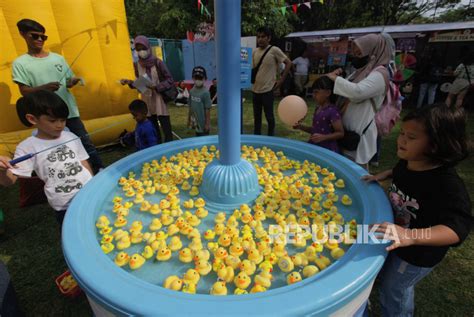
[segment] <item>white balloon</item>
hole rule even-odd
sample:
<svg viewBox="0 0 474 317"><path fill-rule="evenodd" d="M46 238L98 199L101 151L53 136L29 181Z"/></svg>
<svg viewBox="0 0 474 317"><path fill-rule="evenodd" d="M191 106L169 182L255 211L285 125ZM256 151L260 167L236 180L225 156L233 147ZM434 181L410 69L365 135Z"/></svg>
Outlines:
<svg viewBox="0 0 474 317"><path fill-rule="evenodd" d="M290 126L292 126L305 117L307 113L307 105L303 98L295 95L289 95L281 100L278 106L278 114L282 122Z"/></svg>

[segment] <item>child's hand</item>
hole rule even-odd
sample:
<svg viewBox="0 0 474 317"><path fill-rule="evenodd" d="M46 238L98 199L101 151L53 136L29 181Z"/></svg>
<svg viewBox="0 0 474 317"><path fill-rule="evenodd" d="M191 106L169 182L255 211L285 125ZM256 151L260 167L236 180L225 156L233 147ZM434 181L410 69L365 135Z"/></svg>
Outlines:
<svg viewBox="0 0 474 317"><path fill-rule="evenodd" d="M123 85L130 85L134 82L132 80L126 79L120 79L120 83Z"/></svg>
<svg viewBox="0 0 474 317"><path fill-rule="evenodd" d="M326 140L326 135L317 133L315 133L311 135L310 140L315 143L319 143Z"/></svg>
<svg viewBox="0 0 474 317"><path fill-rule="evenodd" d="M361 180L368 182L378 181L377 177L375 176L377 175L373 175L370 174L366 175L365 175L361 177Z"/></svg>
<svg viewBox="0 0 474 317"><path fill-rule="evenodd" d="M398 225L389 222L385 222L381 224L376 224L372 225L370 229L375 228L374 232L378 233L383 234L383 239L393 241L391 245L386 248L387 251L391 251L400 247L406 247L415 244L415 240L413 239L412 230L407 228L404 228Z"/></svg>
<svg viewBox="0 0 474 317"><path fill-rule="evenodd" d="M300 129L302 125L303 119L300 120L296 123L293 125L293 129Z"/></svg>
<svg viewBox="0 0 474 317"><path fill-rule="evenodd" d="M14 167L8 162L12 159L11 158L4 156L0 156L0 169L4 169L5 170Z"/></svg>
<svg viewBox="0 0 474 317"><path fill-rule="evenodd" d="M153 89L151 90L156 89L156 85L154 84L147 84L147 88L151 89Z"/></svg>

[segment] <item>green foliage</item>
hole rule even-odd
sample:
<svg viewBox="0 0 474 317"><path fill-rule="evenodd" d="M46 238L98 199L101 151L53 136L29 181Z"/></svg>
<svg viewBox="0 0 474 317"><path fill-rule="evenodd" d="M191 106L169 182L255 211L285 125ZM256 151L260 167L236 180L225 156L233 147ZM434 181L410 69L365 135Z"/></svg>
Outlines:
<svg viewBox="0 0 474 317"><path fill-rule="evenodd" d="M279 9L287 3L283 0L263 0L259 1L249 0L242 0L242 36L251 36L256 34L256 31L259 27L266 26L270 27L276 37L282 37L293 31L293 27L289 22L295 22L299 19L290 8L287 8L286 15Z"/></svg>

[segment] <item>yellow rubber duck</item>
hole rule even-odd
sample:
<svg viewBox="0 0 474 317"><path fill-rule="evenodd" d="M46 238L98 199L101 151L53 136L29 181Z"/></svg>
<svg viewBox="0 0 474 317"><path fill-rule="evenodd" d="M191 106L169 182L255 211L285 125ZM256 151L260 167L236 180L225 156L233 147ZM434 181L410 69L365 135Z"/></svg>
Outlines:
<svg viewBox="0 0 474 317"><path fill-rule="evenodd" d="M150 209L149 212L153 215L157 215L161 213L162 211L159 207L159 205L157 204L153 204Z"/></svg>
<svg viewBox="0 0 474 317"><path fill-rule="evenodd" d="M278 264L279 268L284 272L287 273L293 270L294 268L294 264L290 257L286 255L280 258L279 257Z"/></svg>
<svg viewBox="0 0 474 317"><path fill-rule="evenodd" d="M342 204L347 205L351 205L352 203L352 199L347 195L343 195L342 199L341 200Z"/></svg>
<svg viewBox="0 0 474 317"><path fill-rule="evenodd" d="M143 234L139 231L131 231L131 233L130 237L131 243L135 244L140 243L143 241Z"/></svg>
<svg viewBox="0 0 474 317"><path fill-rule="evenodd" d="M312 276L318 273L319 271L318 267L314 265L308 265L304 267L302 272L304 277L307 278Z"/></svg>
<svg viewBox="0 0 474 317"><path fill-rule="evenodd" d="M156 240L160 240L158 241L165 240L168 236L168 234L163 231L160 231L156 233Z"/></svg>
<svg viewBox="0 0 474 317"><path fill-rule="evenodd" d="M173 236L179 233L180 231L179 227L175 224L170 224L167 230L168 237L169 236Z"/></svg>
<svg viewBox="0 0 474 317"><path fill-rule="evenodd" d="M234 294L235 295L241 295L248 294L248 291L244 289L236 288L235 287Z"/></svg>
<svg viewBox="0 0 474 317"><path fill-rule="evenodd" d="M195 212L195 215L201 219L202 219L208 216L208 210L202 207L198 208Z"/></svg>
<svg viewBox="0 0 474 317"><path fill-rule="evenodd" d="M188 246L191 250L195 252L199 250L203 249L203 247L202 242L200 238L194 238Z"/></svg>
<svg viewBox="0 0 474 317"><path fill-rule="evenodd" d="M244 290L248 288L251 282L251 278L246 273L242 271L234 278L234 283L237 288L242 289Z"/></svg>
<svg viewBox="0 0 474 317"><path fill-rule="evenodd" d="M122 216L118 216L115 221L114 224L114 226L118 228L123 227L127 224L127 220L126 218Z"/></svg>
<svg viewBox="0 0 474 317"><path fill-rule="evenodd" d="M192 294L196 294L196 284L188 282L184 281L186 282L183 282L182 292Z"/></svg>
<svg viewBox="0 0 474 317"><path fill-rule="evenodd" d="M118 250L123 250L129 248L131 244L130 236L128 235L124 235L118 242L117 240L116 246Z"/></svg>
<svg viewBox="0 0 474 317"><path fill-rule="evenodd" d="M262 262L263 261L263 257L257 249L251 249L247 251L248 255L248 259L256 264L258 264Z"/></svg>
<svg viewBox="0 0 474 317"><path fill-rule="evenodd" d="M230 245L232 241L231 237L227 234L223 234L219 237L218 242L220 246L226 247L230 246Z"/></svg>
<svg viewBox="0 0 474 317"><path fill-rule="evenodd" d="M226 214L224 212L220 212L215 216L214 220L216 224L223 224L225 222L226 218Z"/></svg>
<svg viewBox="0 0 474 317"><path fill-rule="evenodd" d="M174 275L167 277L166 279L163 286L165 288L177 291L181 290L183 283L183 282L178 276Z"/></svg>
<svg viewBox="0 0 474 317"><path fill-rule="evenodd" d="M105 244L101 244L101 248L104 253L107 254L114 250L115 247L113 243L103 243Z"/></svg>
<svg viewBox="0 0 474 317"><path fill-rule="evenodd" d="M227 283L231 283L233 280L235 275L234 270L231 266L225 266L217 271L217 274L218 278L219 278Z"/></svg>
<svg viewBox="0 0 474 317"><path fill-rule="evenodd" d="M197 196L199 194L199 190L197 186L192 186L190 192L189 190L189 195L192 196Z"/></svg>
<svg viewBox="0 0 474 317"><path fill-rule="evenodd" d="M219 244L216 242L208 242L207 245L208 250L212 251L210 252L215 252L215 249L216 251L219 247Z"/></svg>
<svg viewBox="0 0 474 317"><path fill-rule="evenodd" d="M214 239L216 234L212 229L209 229L205 231L204 235L204 239L208 240L212 240Z"/></svg>
<svg viewBox="0 0 474 317"><path fill-rule="evenodd" d="M322 255L318 254L318 256L314 261L314 262L318 267L321 271L325 269L326 268L330 265L330 260L326 257Z"/></svg>
<svg viewBox="0 0 474 317"><path fill-rule="evenodd" d="M192 199L188 199L190 200L184 201L183 206L183 207L187 209L190 209L194 208L194 200Z"/></svg>
<svg viewBox="0 0 474 317"><path fill-rule="evenodd" d="M243 254L244 250L240 243L239 242L235 242L237 243L232 244L229 249L229 253L234 256L239 257Z"/></svg>
<svg viewBox="0 0 474 317"><path fill-rule="evenodd" d="M242 261L241 262L239 266L240 270L250 276L254 274L256 270L256 264L253 262L247 259L246 259Z"/></svg>
<svg viewBox="0 0 474 317"><path fill-rule="evenodd" d="M187 217L186 220L191 226L196 227L201 223L201 220L195 215L191 215Z"/></svg>
<svg viewBox="0 0 474 317"><path fill-rule="evenodd" d="M218 281L214 283L210 291L210 294L213 295L218 295L222 296L223 295L227 295L228 289L227 291L226 283L221 281Z"/></svg>
<svg viewBox="0 0 474 317"><path fill-rule="evenodd" d="M177 251L181 249L183 245L182 244L181 240L179 236L173 236L170 240L169 245L170 246L168 246L171 251Z"/></svg>
<svg viewBox="0 0 474 317"><path fill-rule="evenodd" d="M174 218L170 215L169 214L165 214L163 213L160 220L163 225L168 226L174 222Z"/></svg>
<svg viewBox="0 0 474 317"><path fill-rule="evenodd" d="M194 261L202 260L203 261L208 261L210 259L211 253L210 254L209 250L202 249L197 251L194 254Z"/></svg>
<svg viewBox="0 0 474 317"><path fill-rule="evenodd" d="M200 279L200 275L196 270L192 269L188 269L184 275L183 277L183 281L189 283L191 283L197 285Z"/></svg>
<svg viewBox="0 0 474 317"><path fill-rule="evenodd" d="M212 265L207 261L199 260L195 262L195 270L202 276L204 276L208 274L212 269Z"/></svg>
<svg viewBox="0 0 474 317"><path fill-rule="evenodd" d="M268 289L266 288L265 287L261 285L256 283L251 289L249 293L255 293L264 292Z"/></svg>
<svg viewBox="0 0 474 317"><path fill-rule="evenodd" d="M344 257L345 252L344 250L338 247L334 249L331 252L331 256L336 260L342 257L343 255Z"/></svg>
<svg viewBox="0 0 474 317"><path fill-rule="evenodd" d="M181 186L181 188L183 191L187 191L191 189L191 185L188 181L184 181Z"/></svg>
<svg viewBox="0 0 474 317"><path fill-rule="evenodd" d="M224 263L225 261L225 265L232 267L235 271L238 267L239 268L241 262L240 258L232 255L229 255L225 258Z"/></svg>
<svg viewBox="0 0 474 317"><path fill-rule="evenodd" d="M326 248L330 250L333 250L339 247L338 241L335 239L328 239L325 245Z"/></svg>
<svg viewBox="0 0 474 317"><path fill-rule="evenodd" d="M149 211L152 205L147 201L146 200L142 202L140 207L139 210L143 212L148 211Z"/></svg>
<svg viewBox="0 0 474 317"><path fill-rule="evenodd" d="M149 230L152 231L157 231L161 229L162 228L162 224L159 218L153 218L149 226Z"/></svg>
<svg viewBox="0 0 474 317"><path fill-rule="evenodd" d="M254 281L254 283L262 286L266 288L268 288L272 285L271 284L273 278L271 273L265 270L255 276Z"/></svg>
<svg viewBox="0 0 474 317"><path fill-rule="evenodd" d="M188 248L184 248L179 251L179 260L184 263L189 263L193 261L193 256L192 251Z"/></svg>
<svg viewBox="0 0 474 317"><path fill-rule="evenodd" d="M100 243L102 244L111 243L113 242L114 238L114 236L112 235L106 234L104 235L103 235Z"/></svg>
<svg viewBox="0 0 474 317"><path fill-rule="evenodd" d="M136 193L134 201L135 204L139 204L143 202L144 202L145 199L144 198L142 194L138 193Z"/></svg>
<svg viewBox="0 0 474 317"><path fill-rule="evenodd" d="M293 271L295 272L291 272L287 277L287 284L289 285L293 284L302 280L302 278L299 272Z"/></svg>
<svg viewBox="0 0 474 317"><path fill-rule="evenodd" d="M148 246L145 246L143 251L141 255L146 259L149 259L153 257L154 253L153 248L152 250L151 246L147 245Z"/></svg>
<svg viewBox="0 0 474 317"><path fill-rule="evenodd" d="M292 261L295 266L304 266L308 265L308 260L305 255L304 253L297 253L291 256L290 257Z"/></svg>
<svg viewBox="0 0 474 317"><path fill-rule="evenodd" d="M197 208L201 208L205 207L206 203L204 199L202 198L197 198L194 203L195 207Z"/></svg>
<svg viewBox="0 0 474 317"><path fill-rule="evenodd" d="M129 262L130 269L135 270L140 268L146 261L144 257L137 253L131 256Z"/></svg>
<svg viewBox="0 0 474 317"><path fill-rule="evenodd" d="M216 259L223 260L228 256L228 253L226 249L222 247L220 247L214 252L214 256Z"/></svg>
<svg viewBox="0 0 474 317"><path fill-rule="evenodd" d="M161 261L167 261L171 258L172 254L171 250L170 250L165 244L160 247L159 247L157 251L156 260Z"/></svg>
<svg viewBox="0 0 474 317"><path fill-rule="evenodd" d="M129 255L125 252L122 251L117 254L114 260L114 263L120 267L124 266L124 265L128 264L128 263L130 259Z"/></svg>
<svg viewBox="0 0 474 317"><path fill-rule="evenodd" d="M343 179L339 179L335 182L335 186L339 188L344 188L345 186L344 180Z"/></svg>
<svg viewBox="0 0 474 317"><path fill-rule="evenodd" d="M96 223L96 227L99 229L101 229L110 225L110 220L104 215L100 215Z"/></svg>

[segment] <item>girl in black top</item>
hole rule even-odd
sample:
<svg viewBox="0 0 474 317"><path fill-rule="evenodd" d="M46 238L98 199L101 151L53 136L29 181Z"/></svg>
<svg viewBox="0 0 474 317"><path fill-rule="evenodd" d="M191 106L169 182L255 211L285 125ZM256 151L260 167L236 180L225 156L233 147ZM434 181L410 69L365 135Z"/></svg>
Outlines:
<svg viewBox="0 0 474 317"><path fill-rule="evenodd" d="M452 110L443 105L416 110L404 117L397 143L397 154L400 160L394 168L375 175L367 175L362 178L368 181L380 181L392 177L393 181L389 189L389 197L394 213L395 224L387 223L375 224L376 232L383 234L385 238L393 241L387 249L390 253L379 275L380 283L380 297L383 314L387 316L412 316L414 311L414 286L442 260L450 246L459 246L469 233L471 202L464 184L453 167L467 156L467 149L464 114L462 110Z"/></svg>

